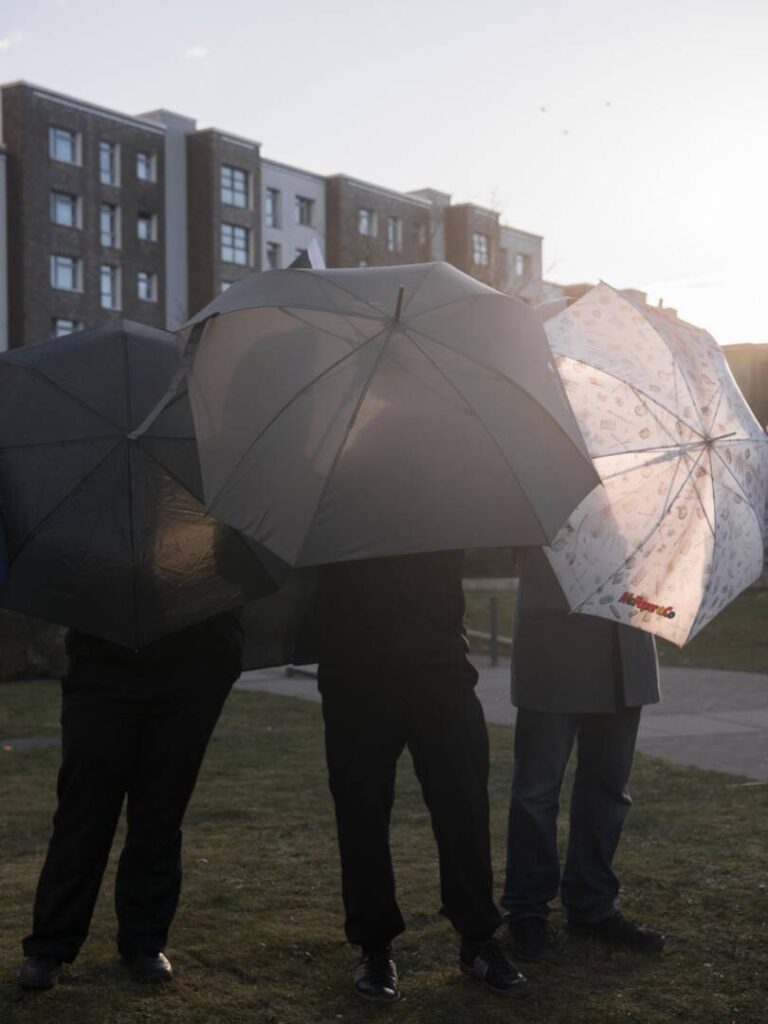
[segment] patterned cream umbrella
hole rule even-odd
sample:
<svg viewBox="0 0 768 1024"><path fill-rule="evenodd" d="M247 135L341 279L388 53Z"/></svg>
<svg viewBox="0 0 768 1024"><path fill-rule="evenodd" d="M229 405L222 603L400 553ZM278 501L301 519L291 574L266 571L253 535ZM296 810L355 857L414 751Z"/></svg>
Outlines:
<svg viewBox="0 0 768 1024"><path fill-rule="evenodd" d="M633 302L603 283L544 325L568 395L603 484L582 501L546 551L572 609L638 627L683 645L762 573L764 515L768 469L768 439L743 398L729 370L721 348L708 333L657 309Z"/></svg>

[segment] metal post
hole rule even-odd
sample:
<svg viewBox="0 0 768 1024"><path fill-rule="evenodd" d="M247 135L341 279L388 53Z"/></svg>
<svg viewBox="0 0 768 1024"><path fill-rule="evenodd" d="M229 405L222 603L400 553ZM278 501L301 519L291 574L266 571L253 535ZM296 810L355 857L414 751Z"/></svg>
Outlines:
<svg viewBox="0 0 768 1024"><path fill-rule="evenodd" d="M498 606L499 600L497 596L490 596L490 658L492 666L498 666Z"/></svg>

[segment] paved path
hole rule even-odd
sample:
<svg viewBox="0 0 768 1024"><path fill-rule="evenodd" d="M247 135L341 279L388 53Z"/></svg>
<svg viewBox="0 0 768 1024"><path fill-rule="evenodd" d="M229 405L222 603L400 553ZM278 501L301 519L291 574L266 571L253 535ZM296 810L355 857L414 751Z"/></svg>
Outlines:
<svg viewBox="0 0 768 1024"><path fill-rule="evenodd" d="M768 675L699 669L663 668L662 673L662 702L643 709L638 748L647 753L667 758L678 763L742 775L768 783ZM509 662L504 662L494 669L480 659L474 659L480 674L478 692L489 721L508 725L514 722L515 712L509 701ZM301 675L288 677L282 668L246 672L236 685L238 689L267 692L314 701L319 701L315 680ZM0 756L7 750L39 749L57 745L60 737L52 737L0 740Z"/></svg>
<svg viewBox="0 0 768 1024"><path fill-rule="evenodd" d="M677 763L744 775L756 780L768 781L768 675L700 669L664 668L662 672L662 702L644 709L638 742L638 748L646 753L667 758ZM516 715L509 701L509 662L494 668L479 659L474 659L480 674L478 693L489 721L501 724L512 724ZM261 691L315 701L319 700L314 679L298 676L289 679L281 668L245 673L236 686L241 689Z"/></svg>

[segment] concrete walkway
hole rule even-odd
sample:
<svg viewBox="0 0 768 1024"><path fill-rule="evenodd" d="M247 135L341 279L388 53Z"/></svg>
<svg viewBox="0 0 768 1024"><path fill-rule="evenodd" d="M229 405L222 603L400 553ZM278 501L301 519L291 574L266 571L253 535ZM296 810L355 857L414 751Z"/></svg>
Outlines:
<svg viewBox="0 0 768 1024"><path fill-rule="evenodd" d="M662 702L644 708L637 747L644 752L682 764L747 776L768 783L768 675L700 669L662 668ZM509 725L515 721L515 712L509 701L509 662L504 662L494 669L481 659L474 659L480 675L478 693L490 722ZM288 677L281 668L245 673L236 686L240 689L265 692L319 701L314 679L300 676Z"/></svg>
<svg viewBox="0 0 768 1024"><path fill-rule="evenodd" d="M768 782L768 675L700 669L664 668L662 672L662 702L644 709L638 742L639 749L646 753L666 758L677 763L742 775L761 782ZM515 723L515 712L509 701L509 661L494 668L479 658L474 660L480 674L478 693L490 722L508 725ZM283 668L246 672L235 686L239 689L319 701L315 680L305 675L287 676ZM59 736L0 740L0 753L49 747L60 744Z"/></svg>

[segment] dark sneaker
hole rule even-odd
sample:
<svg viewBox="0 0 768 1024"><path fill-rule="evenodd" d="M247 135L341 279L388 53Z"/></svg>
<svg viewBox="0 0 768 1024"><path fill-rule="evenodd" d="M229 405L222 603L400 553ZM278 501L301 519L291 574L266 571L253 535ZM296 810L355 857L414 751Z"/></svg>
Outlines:
<svg viewBox="0 0 768 1024"><path fill-rule="evenodd" d="M61 965L60 961L50 956L38 955L33 955L26 958L18 973L18 983L21 987L29 989L48 989L53 987L56 983Z"/></svg>
<svg viewBox="0 0 768 1024"><path fill-rule="evenodd" d="M626 919L618 912L598 922L586 924L569 922L566 926L568 932L577 937L590 938L613 947L622 947L643 952L660 952L668 939L664 933L643 927Z"/></svg>
<svg viewBox="0 0 768 1024"><path fill-rule="evenodd" d="M513 951L516 959L527 963L540 962L558 966L564 962L564 957L556 931L544 917L528 916L510 921L509 928L513 943Z"/></svg>
<svg viewBox="0 0 768 1024"><path fill-rule="evenodd" d="M154 983L163 983L171 980L173 976L172 964L162 952L156 953L140 953L123 955L123 960L135 980Z"/></svg>
<svg viewBox="0 0 768 1024"><path fill-rule="evenodd" d="M355 993L362 999L380 1002L394 1002L400 998L400 992L397 971L390 946L381 949L364 952L359 963L354 972L353 983Z"/></svg>
<svg viewBox="0 0 768 1024"><path fill-rule="evenodd" d="M459 964L461 971L480 980L489 990L500 995L517 997L528 994L528 981L504 954L498 942L491 939L483 942L471 942L464 940L461 946Z"/></svg>

